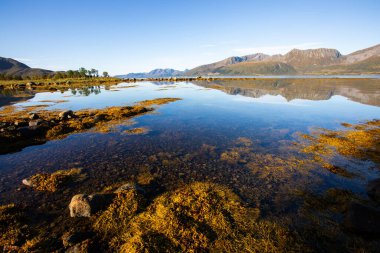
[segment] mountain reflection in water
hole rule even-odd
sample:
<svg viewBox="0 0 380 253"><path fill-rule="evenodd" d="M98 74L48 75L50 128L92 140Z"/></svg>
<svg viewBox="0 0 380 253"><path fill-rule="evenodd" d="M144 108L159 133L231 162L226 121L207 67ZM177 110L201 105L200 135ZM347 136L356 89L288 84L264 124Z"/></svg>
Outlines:
<svg viewBox="0 0 380 253"><path fill-rule="evenodd" d="M280 95L288 101L291 101L295 99L318 100L327 100L336 95L343 96L360 103L369 105L380 106L380 79L338 79L260 79L251 81L245 80L230 80L198 81L193 83L201 86L210 88L219 89L231 95L239 95L256 98L259 98L265 95Z"/></svg>

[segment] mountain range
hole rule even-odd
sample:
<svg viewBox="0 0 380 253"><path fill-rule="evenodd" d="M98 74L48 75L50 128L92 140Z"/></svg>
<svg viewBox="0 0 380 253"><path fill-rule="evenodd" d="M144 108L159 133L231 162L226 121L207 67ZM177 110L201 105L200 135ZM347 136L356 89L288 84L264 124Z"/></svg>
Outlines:
<svg viewBox="0 0 380 253"><path fill-rule="evenodd" d="M285 54L270 55L259 53L243 56L233 56L220 61L204 65L188 70L182 71L171 69L156 69L146 73L132 73L115 76L121 78L155 78L181 76L240 76L271 75L332 75L355 74L380 74L380 44L375 46L357 51L347 55L342 55L338 50L325 48L304 50L294 49ZM29 77L39 77L49 75L53 75L54 71L30 67L25 64L10 58L6 58L0 57L0 75L5 76L15 76L24 78Z"/></svg>
<svg viewBox="0 0 380 253"><path fill-rule="evenodd" d="M43 76L50 75L55 72L48 70L36 68L32 68L23 63L20 62L11 58L6 58L0 57L0 74L10 76L16 76L24 78L28 77Z"/></svg>
<svg viewBox="0 0 380 253"><path fill-rule="evenodd" d="M380 74L380 44L375 46L351 53L347 55L342 55L338 50L325 48L304 50L294 49L283 55L269 55L258 53L241 57L231 57L218 62L204 65L197 67L184 73L191 76L198 75L286 75L309 74L313 75L318 74Z"/></svg>
<svg viewBox="0 0 380 253"><path fill-rule="evenodd" d="M161 70L163 69L157 69L147 73L134 73L118 76L129 78L147 78L177 76L219 76L230 76L271 75L323 75L346 74L380 74L380 44L375 46L354 52L347 55L342 55L338 50L325 48L301 50L299 49L294 49L285 54L270 55L259 53L243 56L233 56L217 62L203 65L197 67L183 72L171 69Z"/></svg>
<svg viewBox="0 0 380 253"><path fill-rule="evenodd" d="M114 77L123 78L157 78L166 77L179 76L183 76L186 71L182 71L171 69L155 69L149 72L131 73L130 73L126 75L118 75Z"/></svg>

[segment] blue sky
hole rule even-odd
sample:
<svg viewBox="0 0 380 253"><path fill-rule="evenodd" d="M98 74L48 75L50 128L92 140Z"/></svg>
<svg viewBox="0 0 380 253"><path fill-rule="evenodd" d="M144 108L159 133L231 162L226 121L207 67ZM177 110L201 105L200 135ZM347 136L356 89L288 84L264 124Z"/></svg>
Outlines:
<svg viewBox="0 0 380 253"><path fill-rule="evenodd" d="M150 1L146 0L126 1L116 0L108 1L84 0L80 1L68 0L0 0L0 56L18 59L32 67L38 67L56 70L76 69L82 67L106 70L111 74L146 71L156 68L172 68L182 70L236 55L242 55L260 52L271 54L285 53L293 48L317 48L321 47L336 48L345 54L380 43L380 0L310 1L296 1L290 0L276 1L232 0L234 1L214 0L192 1L172 0Z"/></svg>

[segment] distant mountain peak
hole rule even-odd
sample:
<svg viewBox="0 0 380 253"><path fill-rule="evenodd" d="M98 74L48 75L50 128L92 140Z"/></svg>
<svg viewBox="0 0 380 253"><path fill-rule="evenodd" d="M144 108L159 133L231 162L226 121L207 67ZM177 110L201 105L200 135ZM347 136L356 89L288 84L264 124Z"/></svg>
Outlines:
<svg viewBox="0 0 380 253"><path fill-rule="evenodd" d="M159 68L157 69L155 69L149 72L131 73L124 75L118 75L115 77L124 78L154 78L169 77L180 76L184 74L184 71L181 71L168 68L163 69Z"/></svg>
<svg viewBox="0 0 380 253"><path fill-rule="evenodd" d="M342 55L339 51L335 49L323 48L320 48L316 49L303 49L305 50L299 49L293 49L284 56L290 55L294 55L306 57L320 58L329 57L333 57L338 58L342 56Z"/></svg>

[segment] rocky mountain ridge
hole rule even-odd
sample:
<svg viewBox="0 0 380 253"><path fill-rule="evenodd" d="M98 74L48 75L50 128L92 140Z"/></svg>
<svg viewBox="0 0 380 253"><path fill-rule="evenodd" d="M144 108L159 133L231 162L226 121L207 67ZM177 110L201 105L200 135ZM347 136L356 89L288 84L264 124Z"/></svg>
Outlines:
<svg viewBox="0 0 380 253"><path fill-rule="evenodd" d="M336 49L323 48L302 50L298 49L294 49L283 55L268 55L260 53L239 57L239 56L230 57L217 62L200 66L187 71L185 74L190 76L201 75L280 75L311 74L380 74L380 44L375 46L354 52L347 55L343 55Z"/></svg>

